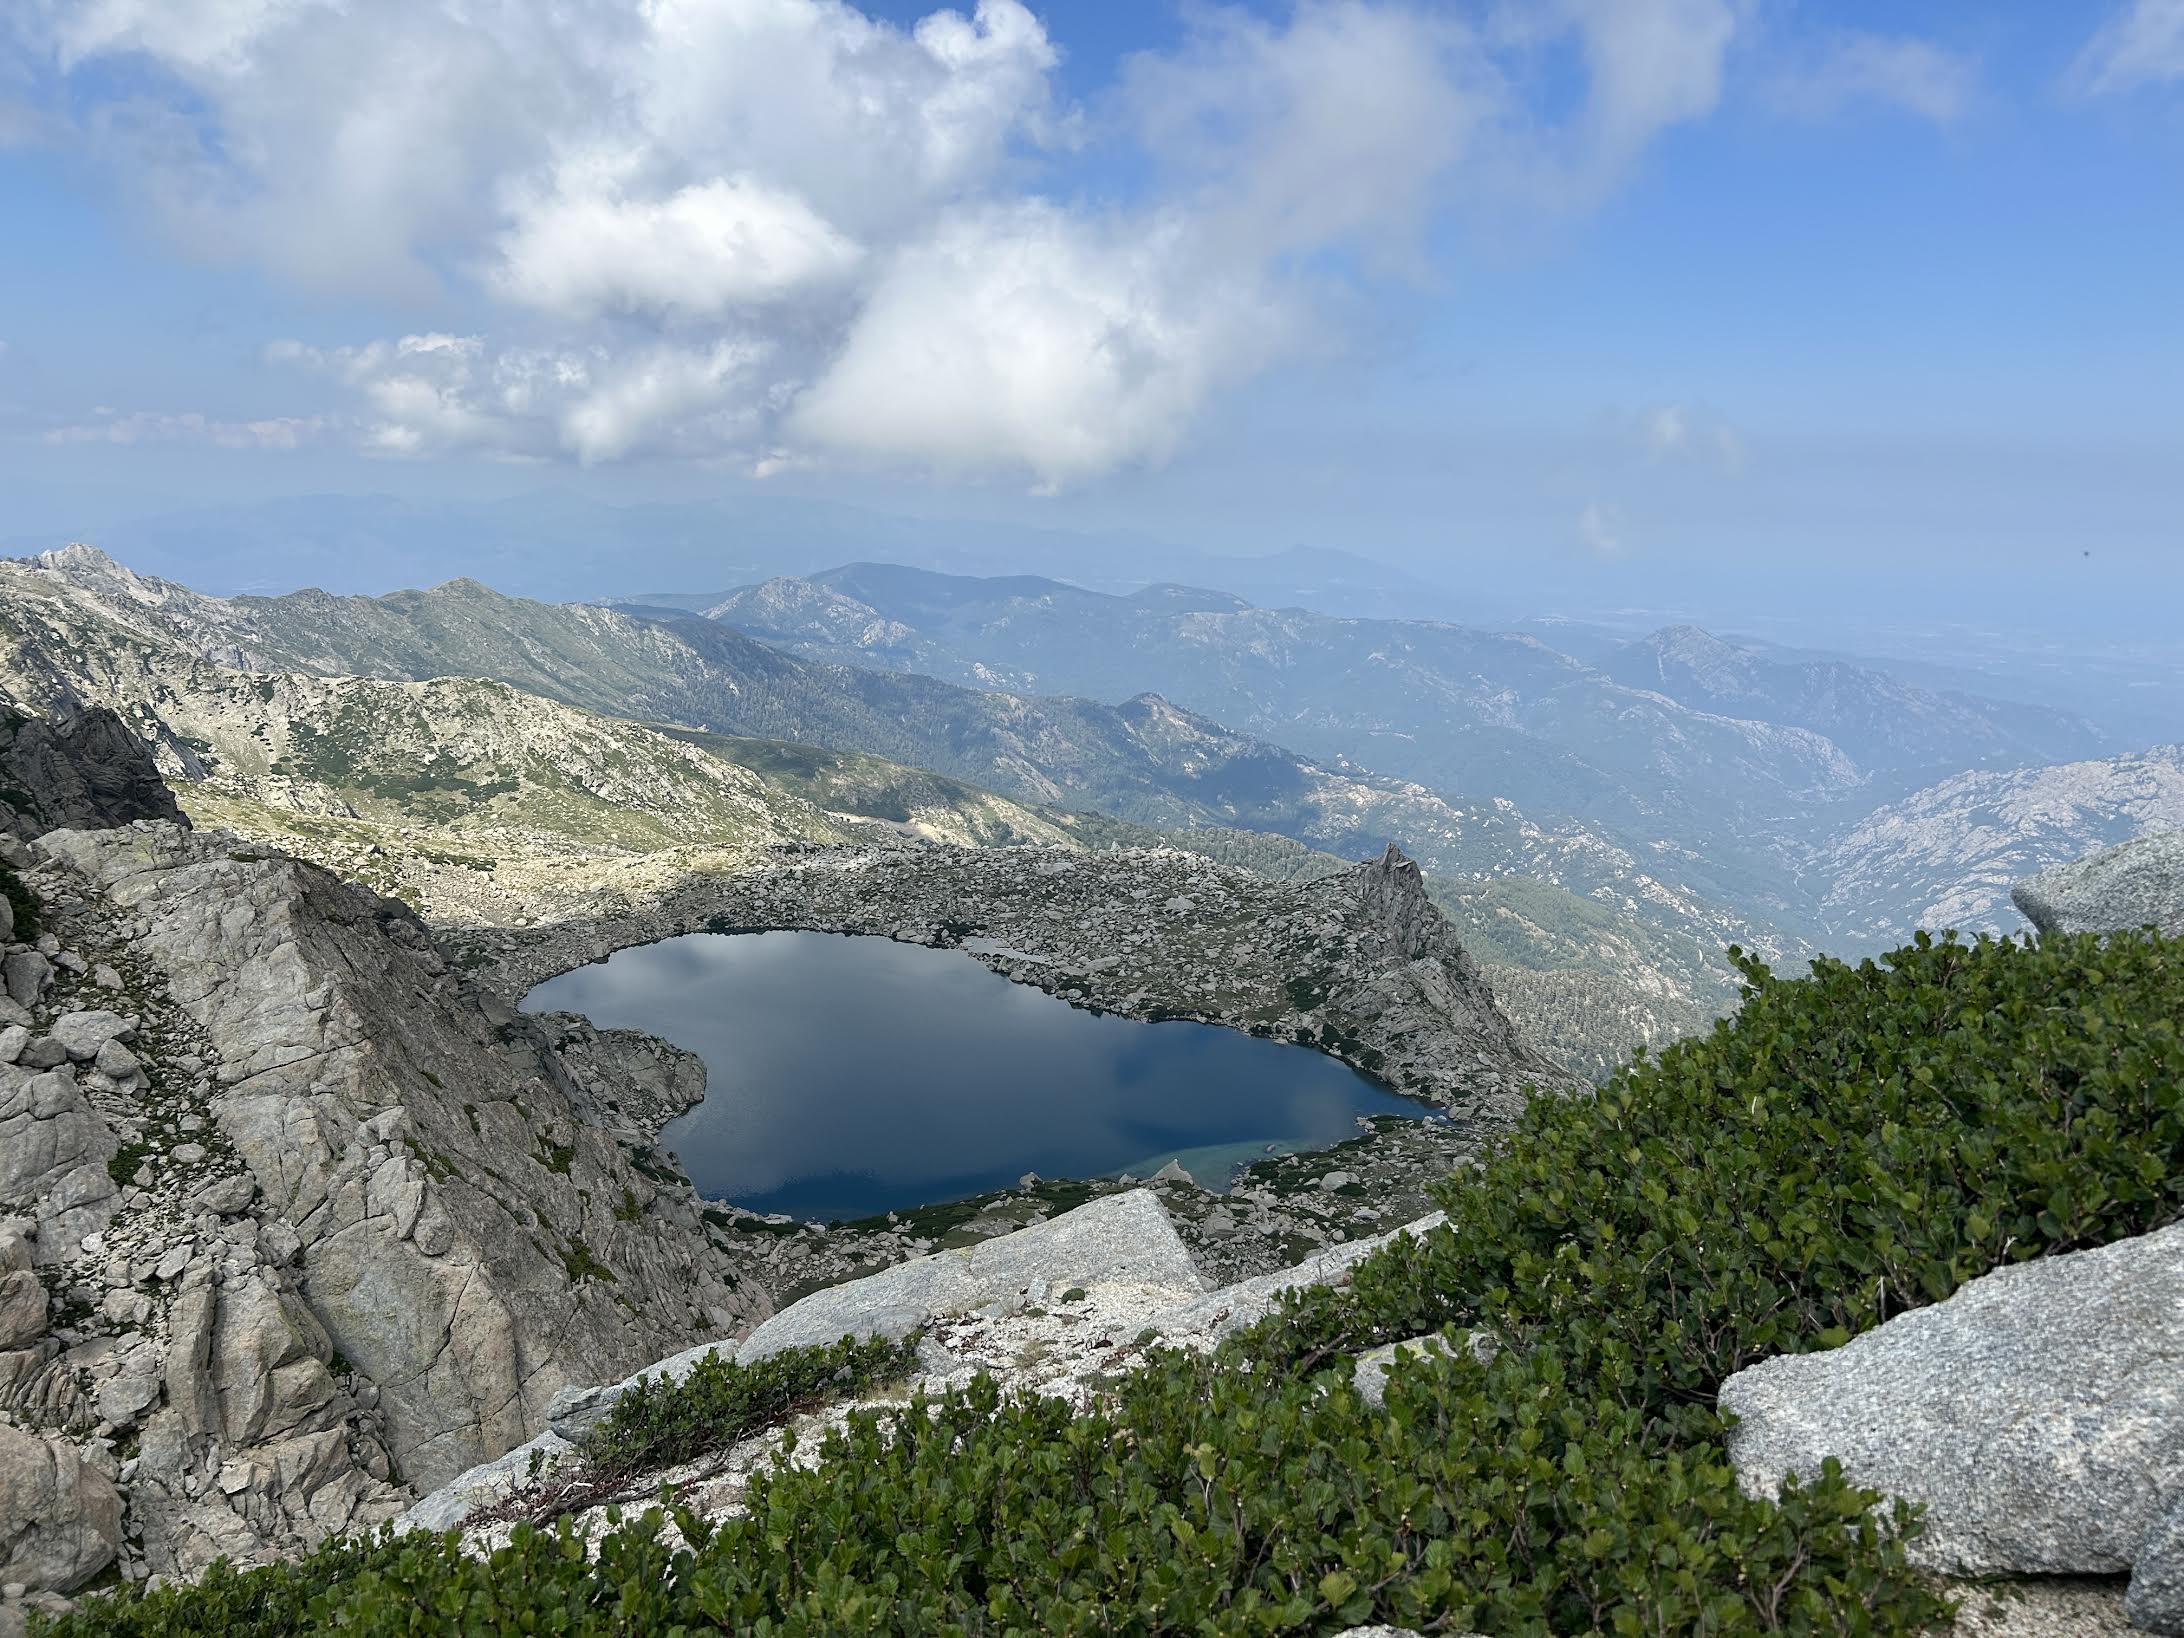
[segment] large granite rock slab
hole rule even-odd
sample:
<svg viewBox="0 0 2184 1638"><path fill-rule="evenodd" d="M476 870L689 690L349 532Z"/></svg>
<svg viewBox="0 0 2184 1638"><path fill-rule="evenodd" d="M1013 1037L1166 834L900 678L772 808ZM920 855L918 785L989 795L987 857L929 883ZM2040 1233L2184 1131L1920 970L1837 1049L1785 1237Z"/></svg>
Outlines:
<svg viewBox="0 0 2184 1638"><path fill-rule="evenodd" d="M2098 1249L2010 1266L1973 1281L1943 1303L1905 1314L1833 1351L1771 1358L1728 1379L1718 1396L1721 1410L1738 1418L1727 1447L1746 1493L1771 1497L1788 1473L1810 1476L1832 1455L1859 1484L1926 1505L1926 1531L1910 1548L1915 1563L1947 1573L2115 1573L2131 1568L2150 1532L2184 1489L2184 1224Z"/></svg>
<svg viewBox="0 0 2184 1638"><path fill-rule="evenodd" d="M1215 1341L1271 1315L1288 1292L1314 1286L1346 1287L1357 1264L1403 1235L1421 1236L1446 1222L1444 1213L1436 1212L1396 1230L1328 1247L1291 1267L1229 1285L1192 1300L1161 1316L1154 1326L1165 1336L1202 1338Z"/></svg>
<svg viewBox="0 0 2184 1638"><path fill-rule="evenodd" d="M740 1343L724 1341L687 1349L617 1383L561 1394L551 1409L547 1432L491 1462L480 1464L410 1508L399 1525L443 1531L521 1488L536 1463L548 1464L566 1454L623 1393L645 1379L682 1380L711 1354L728 1353L745 1365L790 1347L831 1344L846 1336L899 1338L945 1315L1027 1307L1064 1298L1075 1288L1134 1288L1150 1294L1153 1306L1167 1306L1188 1293L1203 1291L1206 1283L1156 1196L1145 1189L1104 1197L1043 1223L965 1248L925 1256L808 1296L776 1315Z"/></svg>
<svg viewBox="0 0 2184 1638"><path fill-rule="evenodd" d="M34 1591L71 1592L91 1580L115 1558L121 1537L121 1498L111 1482L84 1463L65 1439L39 1436L0 1423L0 1584L19 1583Z"/></svg>
<svg viewBox="0 0 2184 1638"><path fill-rule="evenodd" d="M59 1263L75 1255L84 1238L109 1222L118 1204L119 1189L107 1167L117 1150L115 1139L70 1072L60 1069L38 1071L18 1065L0 1065L0 1213L15 1213L35 1225L36 1260L43 1264Z"/></svg>
<svg viewBox="0 0 2184 1638"><path fill-rule="evenodd" d="M737 1363L748 1364L792 1347L832 1344L844 1338L902 1338L939 1315L1027 1301L1074 1286L1118 1281L1182 1292L1203 1291L1207 1285L1157 1197L1145 1189L1104 1197L1042 1224L963 1248L916 1258L865 1278L813 1293L773 1316L733 1348ZM549 1410L549 1427L561 1438L574 1439L603 1416L614 1400L638 1382L655 1376L679 1381L706 1357L731 1345L719 1342L686 1350L616 1384L562 1393Z"/></svg>
<svg viewBox="0 0 2184 1638"><path fill-rule="evenodd" d="M2105 932L2151 925L2168 936L2184 936L2184 831L2169 831L2132 840L2042 872L2015 885L2010 896L2017 907L2040 932Z"/></svg>

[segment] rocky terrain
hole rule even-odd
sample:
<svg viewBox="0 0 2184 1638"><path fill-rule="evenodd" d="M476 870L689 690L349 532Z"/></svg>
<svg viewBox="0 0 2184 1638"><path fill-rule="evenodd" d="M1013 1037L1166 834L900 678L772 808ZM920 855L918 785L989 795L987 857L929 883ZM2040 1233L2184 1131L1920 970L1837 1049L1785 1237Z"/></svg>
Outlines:
<svg viewBox="0 0 2184 1638"><path fill-rule="evenodd" d="M1901 940L1918 927L2002 932L2018 924L2009 906L2011 885L2023 877L2143 833L2184 828L2184 746L2171 745L2137 754L2014 770L1963 773L1889 804L1852 826L1818 853L1811 867L1822 884L1826 916L1845 934L1829 947L1862 948Z"/></svg>
<svg viewBox="0 0 2184 1638"><path fill-rule="evenodd" d="M1809 729L1825 735L1865 768L1896 774L1992 761L2012 764L2048 762L2101 748L2102 734L2092 723L2063 711L1926 686L1840 658L1788 655L1729 642L1696 626L1665 627L1602 658L1601 671L1625 685L1656 692L1694 709Z"/></svg>
<svg viewBox="0 0 2184 1638"><path fill-rule="evenodd" d="M451 935L480 978L511 995L619 948L689 932L789 928L878 935L963 948L993 969L1087 1007L1145 1018L1192 1018L1320 1047L1418 1098L1496 1124L1511 1117L1532 1085L1567 1085L1569 1075L1520 1041L1448 924L1426 896L1420 869L1391 848L1382 860L1300 885L1273 883L1178 850L1073 854L1053 850L820 848L767 869L689 878L653 902L526 929Z"/></svg>
<svg viewBox="0 0 2184 1638"><path fill-rule="evenodd" d="M732 1213L706 1218L685 1188L661 1186L642 1163L656 1103L690 1091L656 1049L592 1033L569 1050L452 970L408 911L310 866L153 821L113 831L58 831L12 855L46 925L8 950L0 1060L0 1261L6 1264L0 1403L10 1421L6 1491L38 1448L45 1494L75 1496L65 1541L12 1546L7 1581L31 1580L21 1554L44 1554L35 1584L64 1592L116 1565L123 1576L189 1573L222 1553L248 1562L393 1513L404 1496L524 1437L555 1392L688 1339L739 1329L770 1310L757 1246L739 1249Z"/></svg>
<svg viewBox="0 0 2184 1638"><path fill-rule="evenodd" d="M2055 866L2014 886L2011 900L2040 933L2098 931L2149 926L2170 937L2184 937L2184 828L2143 836L2070 863Z"/></svg>
<svg viewBox="0 0 2184 1638"><path fill-rule="evenodd" d="M17 744L98 750L23 813L104 790L109 827L0 841L11 887L0 912L0 1584L50 1601L103 1577L191 1576L218 1556L255 1563L394 1515L411 1498L536 1433L554 1396L701 1340L744 1334L782 1299L941 1248L986 1240L1128 1187L1059 1181L832 1231L702 1203L656 1140L662 1124L703 1094L703 1066L668 1044L564 1015L519 1015L510 998L556 966L689 926L829 925L965 945L1010 975L1137 1016L1195 1015L1323 1046L1452 1111L1456 1119L1381 1122L1335 1150L1266 1161L1221 1195L1179 1174L1152 1181L1205 1266L1236 1278L1382 1229L1516 1108L1527 1085L1566 1086L1568 1076L1521 1044L1408 862L1396 856L1317 882L1285 886L1185 853L809 844L743 872L681 878L608 921L473 934L453 961L411 910L317 867L221 831L191 831L165 813L143 744L107 720L87 733L17 730Z"/></svg>
<svg viewBox="0 0 2184 1638"><path fill-rule="evenodd" d="M731 1348L736 1362L748 1364L789 1348L832 1342L843 1336L919 1337L917 1372L889 1395L966 1385L976 1373L1081 1406L1152 1344L1204 1348L1271 1311L1285 1290L1345 1282L1353 1266L1401 1232L1425 1233L1439 1221L1437 1213L1312 1256L1292 1266L1221 1286L1209 1280L1159 1200L1145 1189L1122 1192L974 1247L931 1255L804 1299L779 1313ZM492 1546L555 1485L554 1467L571 1456L575 1440L633 1383L650 1378L683 1379L717 1348L708 1344L655 1363L627 1378L562 1395L539 1437L422 1498L400 1521L407 1527L442 1530L479 1518L471 1537L480 1548ZM859 1407L851 1400L767 1431L697 1465L645 1476L630 1489L647 1496L669 1483L704 1517L733 1513L750 1474ZM1384 1377L1392 1348L1358 1362L1365 1380ZM576 1527L595 1534L605 1523L604 1506L578 1512Z"/></svg>
<svg viewBox="0 0 2184 1638"><path fill-rule="evenodd" d="M1566 889L1615 915L1633 948L1662 937L1677 943L1671 982L1687 945L1791 950L1773 924L1771 890L1761 883L1736 910L1722 896L1745 885L1723 876L1715 850L1686 841L1633 842L1581 817L1535 818L1481 777L1455 798L1421 784L1363 774L1342 761L1305 758L1148 693L1116 705L982 688L802 660L715 622L527 602L467 581L375 599L302 592L279 598L216 599L133 573L86 546L0 564L0 624L28 634L58 626L66 639L46 647L71 675L108 653L160 648L250 673L421 679L473 675L607 716L865 754L934 773L1033 807L1094 812L1157 828L1240 827L1283 835L1352 858L1397 842L1436 876L1524 876ZM1712 986L1729 982L1717 961Z"/></svg>
<svg viewBox="0 0 2184 1638"><path fill-rule="evenodd" d="M141 818L180 819L175 798L146 754L140 737L112 711L99 706L52 716L26 713L0 703L0 824L19 839L28 839L58 828L103 828Z"/></svg>

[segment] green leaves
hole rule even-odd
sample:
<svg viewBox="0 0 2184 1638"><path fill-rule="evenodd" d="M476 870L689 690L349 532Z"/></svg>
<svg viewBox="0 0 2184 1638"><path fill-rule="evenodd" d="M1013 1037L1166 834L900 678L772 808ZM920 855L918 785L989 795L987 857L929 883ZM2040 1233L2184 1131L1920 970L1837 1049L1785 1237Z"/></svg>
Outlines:
<svg viewBox="0 0 2184 1638"><path fill-rule="evenodd" d="M1946 1611L1903 1557L1917 1517L1848 1484L1835 1464L1771 1501L1743 1497L1725 1458L1713 1395L1725 1374L1776 1350L1831 1347L2004 1261L2138 1233L2184 1214L2184 948L2147 935L1966 944L1923 936L1880 963L1823 963L1797 981L1742 960L1749 994L1736 1019L1627 1070L1593 1099L1538 1102L1499 1150L1441 1190L1448 1226L1366 1260L1347 1291L1314 1290L1210 1357L1159 1350L1088 1411L1005 1394L989 1380L891 1412L854 1412L810 1451L752 1477L744 1514L709 1526L680 1511L674 1548L657 1509L614 1528L591 1557L571 1532L523 1529L483 1562L432 1536L331 1544L303 1563L240 1575L220 1567L196 1587L91 1599L50 1630L66 1638L278 1638L320 1631L369 1638L751 1634L1312 1633L1371 1622L1529 1638L1542 1634L1905 1634L1929 1629ZM908 1364L891 1344L842 1344L740 1368L720 1363L622 1398L583 1450L601 1472L635 1473L689 1459L828 1396L859 1392ZM1448 1327L1445 1354L1399 1358L1375 1409L1350 1384L1348 1352ZM1490 1361L1469 1352L1459 1333L1487 1332L1502 1345Z"/></svg>

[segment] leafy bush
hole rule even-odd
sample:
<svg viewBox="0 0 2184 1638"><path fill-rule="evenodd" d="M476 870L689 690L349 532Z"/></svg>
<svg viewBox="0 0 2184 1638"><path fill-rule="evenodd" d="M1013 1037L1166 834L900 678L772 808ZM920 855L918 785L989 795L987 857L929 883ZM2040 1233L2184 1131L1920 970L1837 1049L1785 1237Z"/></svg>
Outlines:
<svg viewBox="0 0 2184 1638"><path fill-rule="evenodd" d="M1366 1261L1349 1291L1310 1293L1209 1357L1161 1350L1090 1412L1004 1395L991 1381L898 1411L857 1413L825 1440L816 1466L783 1465L752 1479L743 1515L713 1526L677 1509L678 1543L657 1510L611 1530L593 1561L572 1532L519 1529L509 1547L472 1561L447 1537L331 1547L303 1565L86 1606L57 1629L73 1638L178 1632L413 1634L1322 1632L1369 1620L1498 1634L1908 1634L1947 1615L1902 1555L1917 1519L1826 1471L1772 1502L1736 1490L1711 1401L1722 1376L1763 1353L1831 1344L2004 1261L2108 1240L2174 1219L2184 1187L2178 1104L2184 1097L2184 947L2140 935L2027 945L1922 941L1890 958L1787 982L1745 962L1750 994L1735 1021L1623 1073L1595 1099L1538 1103L1483 1166L1443 1189L1450 1224ZM707 1395L744 1405L749 1387L712 1384L637 1401L605 1446L648 1465L702 1437ZM1350 1382L1350 1349L1458 1325L1497 1334L1499 1352L1399 1361L1377 1409ZM216 1628L193 1599L238 1612Z"/></svg>
<svg viewBox="0 0 2184 1638"><path fill-rule="evenodd" d="M1552 1339L1577 1370L1624 1403L1703 1431L1721 1379L1773 1352L1830 1346L2008 1261L2103 1243L2173 1222L2184 1210L2184 947L2148 933L1965 943L1924 936L1878 963L1816 962L1811 977L1786 982L1739 956L1749 993L1735 1017L1614 1079L1592 1101L1532 1103L1517 1131L1482 1171L1441 1189L1452 1223L1408 1263L1386 1258L1361 1270L1353 1292L1311 1298L1295 1317L1289 1347L1364 1346L1457 1322Z"/></svg>
<svg viewBox="0 0 2184 1638"><path fill-rule="evenodd" d="M578 1444L584 1463L604 1473L630 1473L676 1466L732 1444L826 1401L862 1396L909 1373L915 1362L914 1344L880 1339L861 1341L846 1338L831 1346L788 1349L745 1366L720 1353L708 1354L680 1381L650 1376L623 1393Z"/></svg>

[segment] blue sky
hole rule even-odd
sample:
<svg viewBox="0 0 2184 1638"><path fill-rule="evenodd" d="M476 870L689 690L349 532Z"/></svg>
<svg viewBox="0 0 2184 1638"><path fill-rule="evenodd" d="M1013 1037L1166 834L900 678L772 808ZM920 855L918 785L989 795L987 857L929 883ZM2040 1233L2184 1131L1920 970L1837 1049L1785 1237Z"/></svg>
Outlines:
<svg viewBox="0 0 2184 1638"><path fill-rule="evenodd" d="M1573 0L1418 7L1377 0L1267 7L990 3L969 16L791 0L587 0L461 24L441 0L38 0L0 25L0 482L14 498L4 537L96 535L133 511L322 491L475 497L566 485L608 500L806 493L917 513L1144 533L1222 550L1339 545L1456 580L1523 573L1605 603L1721 584L1762 612L1812 576L1869 578L1877 597L1939 604L1975 576L1993 606L2052 600L2059 573L2092 600L2184 593L2184 0L1900 6L1756 0Z"/></svg>

